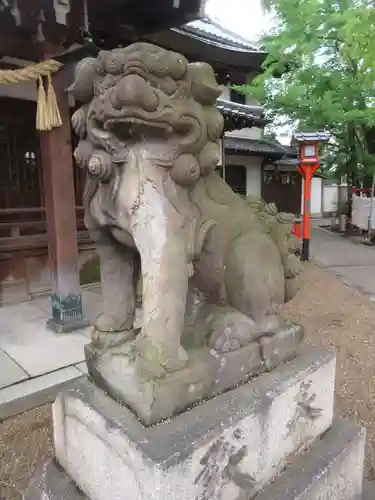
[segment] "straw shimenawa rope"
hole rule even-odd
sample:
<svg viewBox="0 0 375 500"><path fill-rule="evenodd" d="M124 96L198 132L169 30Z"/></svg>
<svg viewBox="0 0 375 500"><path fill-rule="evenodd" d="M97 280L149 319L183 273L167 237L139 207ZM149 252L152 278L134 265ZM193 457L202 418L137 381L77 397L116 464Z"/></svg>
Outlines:
<svg viewBox="0 0 375 500"><path fill-rule="evenodd" d="M62 122L56 98L51 79L51 75L61 69L63 64L55 60L51 59L36 64L32 66L14 70L0 70L0 84L9 84L25 82L37 79L38 87L37 111L36 122L36 129L40 131L47 131L61 126ZM43 76L47 79L47 94L44 85Z"/></svg>

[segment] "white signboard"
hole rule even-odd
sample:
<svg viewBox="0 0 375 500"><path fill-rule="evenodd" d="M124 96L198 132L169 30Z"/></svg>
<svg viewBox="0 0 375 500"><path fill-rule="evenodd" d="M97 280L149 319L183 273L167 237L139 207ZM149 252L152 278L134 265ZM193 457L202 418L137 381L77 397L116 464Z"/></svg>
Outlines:
<svg viewBox="0 0 375 500"><path fill-rule="evenodd" d="M368 221L370 210L371 201L372 202L371 225L371 229L375 229L375 199L371 200L371 198L366 197L362 196L358 196L354 194L352 197L352 223L354 226L364 230L368 230Z"/></svg>

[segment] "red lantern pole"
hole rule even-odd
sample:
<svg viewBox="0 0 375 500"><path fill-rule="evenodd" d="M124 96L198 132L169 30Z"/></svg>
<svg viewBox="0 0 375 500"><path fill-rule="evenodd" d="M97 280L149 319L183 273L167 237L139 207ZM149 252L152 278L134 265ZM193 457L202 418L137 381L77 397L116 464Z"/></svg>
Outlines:
<svg viewBox="0 0 375 500"><path fill-rule="evenodd" d="M303 215L303 229L302 238L301 261L308 261L310 252L310 230L311 208L311 191L312 179L316 171L319 166L318 164L307 164L300 166L300 170L303 176L304 180L304 193L303 208L304 206Z"/></svg>
<svg viewBox="0 0 375 500"><path fill-rule="evenodd" d="M319 166L319 143L323 141L325 142L329 140L329 136L326 132L294 132L292 143L297 143L299 147L300 162L297 168L304 179L303 219L303 225L301 257L302 261L309 261L310 235L311 201L311 193L312 179Z"/></svg>

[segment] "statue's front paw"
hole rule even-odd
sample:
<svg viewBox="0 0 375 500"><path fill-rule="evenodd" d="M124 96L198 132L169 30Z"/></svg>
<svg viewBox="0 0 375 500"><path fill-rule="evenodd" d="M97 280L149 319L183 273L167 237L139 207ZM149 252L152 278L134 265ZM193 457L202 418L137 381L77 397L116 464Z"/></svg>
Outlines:
<svg viewBox="0 0 375 500"><path fill-rule="evenodd" d="M159 378L171 372L174 372L182 369L186 366L188 359L187 353L181 345L173 346L168 343L160 343L150 338L139 337L137 341L137 350L138 354L137 361L137 370L139 374L145 378Z"/></svg>
<svg viewBox="0 0 375 500"><path fill-rule="evenodd" d="M211 336L209 340L209 346L213 348L216 351L222 353L227 353L236 350L240 349L241 345L237 338L233 337L231 328L228 332L221 332L215 331Z"/></svg>
<svg viewBox="0 0 375 500"><path fill-rule="evenodd" d="M119 319L105 314L100 314L96 319L94 323L94 328L100 332L110 333L114 333L119 332L128 331L132 330L133 326L133 322L134 318L129 316L124 318Z"/></svg>
<svg viewBox="0 0 375 500"><path fill-rule="evenodd" d="M98 349L105 349L119 346L125 342L131 340L135 338L135 334L134 330L130 330L118 332L103 332L98 330L94 328L91 336L92 344Z"/></svg>
<svg viewBox="0 0 375 500"><path fill-rule="evenodd" d="M257 324L250 318L238 311L233 310L228 312L220 313L220 311L213 315L213 319L211 320L210 329L212 332L209 338L209 347L210 347L221 353L225 353L237 350L255 340L261 333Z"/></svg>

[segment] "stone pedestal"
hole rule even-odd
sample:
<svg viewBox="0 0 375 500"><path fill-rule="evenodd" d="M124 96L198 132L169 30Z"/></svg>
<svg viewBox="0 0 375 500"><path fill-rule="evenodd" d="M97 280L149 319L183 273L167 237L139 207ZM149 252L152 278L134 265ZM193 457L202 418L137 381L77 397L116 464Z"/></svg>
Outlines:
<svg viewBox="0 0 375 500"><path fill-rule="evenodd" d="M300 356L249 382L205 402L171 419L150 427L145 427L130 410L116 402L88 380L78 382L75 387L59 396L53 407L56 457L56 462L47 465L40 478L30 486L25 498L29 500L53 499L58 500L173 500L247 500L259 495L259 500L326 499L357 500L361 498L364 446L364 431L357 426L341 421L332 423L335 373L335 358L333 353L315 348L306 348Z"/></svg>
<svg viewBox="0 0 375 500"><path fill-rule="evenodd" d="M155 424L176 414L195 404L231 389L266 371L271 370L282 362L292 359L300 352L304 329L299 325L287 325L274 335L265 335L241 348L227 353L220 353L207 347L188 350L189 361L185 368L157 379L146 379L139 375L136 362L136 342L126 342L118 347L106 349L97 349L91 343L85 346L86 361L89 373L96 384L117 401L133 409L145 425Z"/></svg>

